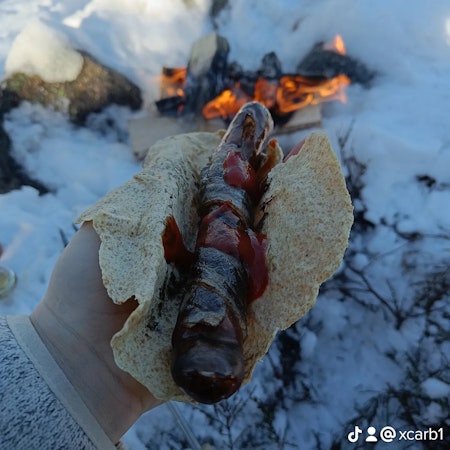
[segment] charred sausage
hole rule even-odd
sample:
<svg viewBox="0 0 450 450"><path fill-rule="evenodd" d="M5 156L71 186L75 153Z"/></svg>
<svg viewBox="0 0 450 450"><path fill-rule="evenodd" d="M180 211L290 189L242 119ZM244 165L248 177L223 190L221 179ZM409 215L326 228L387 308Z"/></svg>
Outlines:
<svg viewBox="0 0 450 450"><path fill-rule="evenodd" d="M267 282L267 271L265 263L266 238L253 229L254 209L262 194L264 176L267 172L267 167L263 167L262 153L273 126L270 114L261 104L254 102L244 106L235 117L207 166L203 170L200 177L200 223L187 292L182 302L172 338L173 354L172 375L176 383L194 400L204 403L214 403L226 398L238 390L244 377L243 340L246 334L246 319L248 302L261 296Z"/></svg>

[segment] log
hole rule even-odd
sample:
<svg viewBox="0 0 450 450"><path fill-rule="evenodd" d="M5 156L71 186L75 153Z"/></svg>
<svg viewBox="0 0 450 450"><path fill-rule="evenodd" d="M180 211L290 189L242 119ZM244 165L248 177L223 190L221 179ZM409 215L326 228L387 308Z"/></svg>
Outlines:
<svg viewBox="0 0 450 450"><path fill-rule="evenodd" d="M212 33L196 41L192 48L187 70L186 86L185 90L186 96L186 102L184 106L184 114L189 113L199 114L206 103L221 93L225 87L227 70L227 60L230 47L228 41L223 37L216 33Z"/></svg>
<svg viewBox="0 0 450 450"><path fill-rule="evenodd" d="M177 134L198 131L206 131L213 132L227 127L221 119L204 120L202 116L190 117L187 119L184 117L170 117L161 115L155 110L150 110L146 116L130 119L128 124L130 139L133 154L137 160L143 160L150 146L158 140Z"/></svg>
<svg viewBox="0 0 450 450"><path fill-rule="evenodd" d="M315 105L309 105L294 112L290 118L288 122L281 126L275 127L274 134L276 135L292 133L301 130L316 127L320 127L322 119L322 104L317 104Z"/></svg>

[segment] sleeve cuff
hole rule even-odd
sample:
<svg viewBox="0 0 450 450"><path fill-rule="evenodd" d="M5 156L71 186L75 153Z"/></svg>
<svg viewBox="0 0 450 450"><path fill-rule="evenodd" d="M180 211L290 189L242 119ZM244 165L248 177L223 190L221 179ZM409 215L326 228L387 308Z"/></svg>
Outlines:
<svg viewBox="0 0 450 450"><path fill-rule="evenodd" d="M18 343L55 396L61 402L68 412L79 425L97 448L108 450L117 450L117 447L113 444L83 401L76 390L68 380L61 368L56 362L42 341L39 335L33 326L28 316L24 315L7 316L7 322Z"/></svg>

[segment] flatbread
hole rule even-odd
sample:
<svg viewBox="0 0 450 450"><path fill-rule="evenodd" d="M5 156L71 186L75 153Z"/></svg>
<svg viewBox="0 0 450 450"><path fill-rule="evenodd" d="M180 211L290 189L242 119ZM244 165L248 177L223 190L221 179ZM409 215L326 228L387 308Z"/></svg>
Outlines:
<svg viewBox="0 0 450 450"><path fill-rule="evenodd" d="M269 282L263 296L252 304L252 316L248 321L248 336L244 344L244 353L248 380L256 362L260 360L267 351L277 331L286 329L308 312L315 302L320 285L340 267L348 241L350 230L353 223L353 208L337 158L325 133L316 131L307 138L299 153L273 168L269 175L269 187L262 200L265 216L262 231L268 238L267 262L269 271Z"/></svg>
<svg viewBox="0 0 450 450"><path fill-rule="evenodd" d="M158 142L150 148L145 160L143 170L123 186L111 192L80 216L79 221L91 221L101 240L99 256L104 285L115 303L122 303L133 297L140 303L120 331L113 338L111 343L116 363L149 389L155 397L164 400L191 401L172 380L170 369L171 357L171 338L183 292L182 286L177 287L177 271L165 262L161 236L164 230L166 217L172 216L176 219L188 247L194 248L197 222L195 199L199 173L220 141L221 135L214 133L189 133L168 138ZM269 244L268 251L269 283L263 296L251 303L248 320L248 334L244 342L244 356L246 364L246 382L250 379L255 365L265 354L278 330L285 329L305 314L314 304L320 284L332 275L340 266L348 241L350 229L353 222L352 205L338 161L324 133L313 133L306 141L299 154L276 166L269 174L269 185L261 204L264 215L262 230L267 236Z"/></svg>

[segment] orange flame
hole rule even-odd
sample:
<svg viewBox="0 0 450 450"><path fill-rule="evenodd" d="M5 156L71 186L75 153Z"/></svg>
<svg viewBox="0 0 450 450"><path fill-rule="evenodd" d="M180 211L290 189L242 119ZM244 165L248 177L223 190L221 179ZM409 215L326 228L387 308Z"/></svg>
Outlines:
<svg viewBox="0 0 450 450"><path fill-rule="evenodd" d="M307 78L300 76L283 76L280 80L280 86L277 92L277 102L278 110L282 113L288 113L304 107L311 104L312 105L326 101L339 100L345 103L346 99L344 90L346 86L350 84L350 79L345 75L340 75L328 80L316 80Z"/></svg>
<svg viewBox="0 0 450 450"><path fill-rule="evenodd" d="M226 89L218 96L204 106L202 112L203 116L207 119L211 119L217 117L221 117L225 120L235 115L244 104L252 100L240 87L239 82L231 89Z"/></svg>
<svg viewBox="0 0 450 450"><path fill-rule="evenodd" d="M178 68L171 68L163 67L161 76L160 81L160 97L164 98L176 96L184 96L184 88L186 80L187 69L186 67Z"/></svg>
<svg viewBox="0 0 450 450"><path fill-rule="evenodd" d="M342 37L341 37L338 33L333 40L323 45L323 49L326 50L333 51L342 55L346 55L346 49L345 44Z"/></svg>
<svg viewBox="0 0 450 450"><path fill-rule="evenodd" d="M259 77L255 84L253 98L246 93L237 82L233 88L225 90L218 96L206 104L202 110L203 116L207 119L221 117L226 120L234 116L245 103L254 100L259 101L270 109L282 114L286 114L305 107L327 101L336 100L346 103L345 89L350 83L350 79L345 75L341 74L331 79L322 79L310 78L297 75L284 75L278 80L270 80ZM187 72L187 68L163 68L160 87L162 98L185 95L184 90ZM341 36L337 35L333 40L323 45L322 49L336 52L342 55L346 54L345 44Z"/></svg>
<svg viewBox="0 0 450 450"><path fill-rule="evenodd" d="M261 77L255 82L254 93L254 100L255 100L263 104L270 109L276 107L278 88L279 90L278 82L268 80Z"/></svg>
<svg viewBox="0 0 450 450"><path fill-rule="evenodd" d="M341 74L331 79L318 80L295 75L287 75L280 78L278 85L274 85L271 81L260 78L256 81L254 95L253 99L243 92L237 84L232 90L227 90L206 104L202 111L205 118L210 119L221 116L222 118L227 119L235 115L242 105L248 101L255 100L260 102L270 109L274 108L278 113L285 114L312 105L327 101L336 100L346 103L345 89L350 83L350 79L345 75Z"/></svg>

